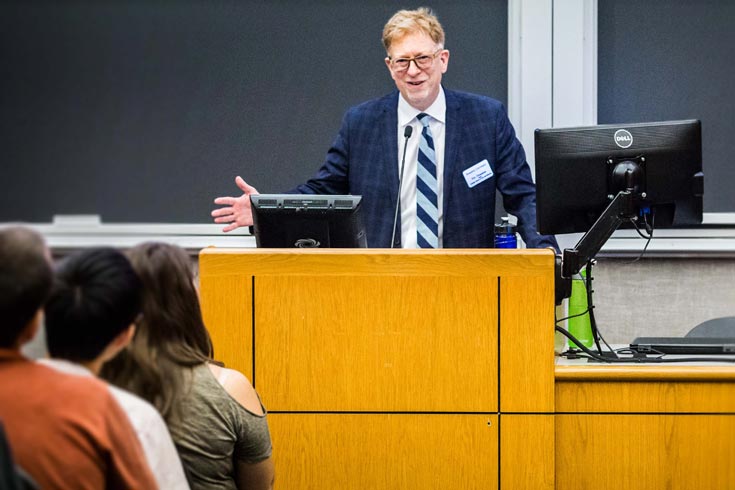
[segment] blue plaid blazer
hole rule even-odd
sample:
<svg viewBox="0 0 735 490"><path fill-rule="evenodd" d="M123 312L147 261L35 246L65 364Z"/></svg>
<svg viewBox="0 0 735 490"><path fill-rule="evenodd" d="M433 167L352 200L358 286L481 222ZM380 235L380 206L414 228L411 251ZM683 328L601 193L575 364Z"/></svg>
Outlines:
<svg viewBox="0 0 735 490"><path fill-rule="evenodd" d="M444 89L447 105L444 164L443 243L444 248L493 248L496 189L501 193L505 209L518 218L518 231L529 248L559 247L553 237L539 235L536 230L535 188L523 148L515 133L502 103L488 97ZM390 248L395 205L397 199L399 172L397 160L397 113L398 91L353 107L344 116L340 130L326 157L325 162L314 177L290 192L306 194L346 194L361 195L369 247ZM494 176L470 189L461 172L485 159L489 162ZM398 226L395 246L400 248L400 226Z"/></svg>

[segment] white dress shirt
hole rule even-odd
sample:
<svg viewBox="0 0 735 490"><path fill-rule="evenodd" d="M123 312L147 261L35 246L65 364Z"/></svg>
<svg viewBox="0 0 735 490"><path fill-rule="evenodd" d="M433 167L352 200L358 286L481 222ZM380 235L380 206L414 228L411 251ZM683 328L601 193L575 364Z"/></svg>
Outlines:
<svg viewBox="0 0 735 490"><path fill-rule="evenodd" d="M444 91L441 87L437 98L431 106L424 111L419 111L413 107L399 94L397 113L398 149L398 168L399 176L405 141L404 132L407 125L413 126L413 132L407 143L405 164L401 189L401 238L402 248L417 248L417 214L416 205L417 195L416 184L418 164L418 150L423 126L416 116L423 112L430 116L429 124L434 144L437 170L438 236L439 247L443 247L443 176L445 147L446 103Z"/></svg>

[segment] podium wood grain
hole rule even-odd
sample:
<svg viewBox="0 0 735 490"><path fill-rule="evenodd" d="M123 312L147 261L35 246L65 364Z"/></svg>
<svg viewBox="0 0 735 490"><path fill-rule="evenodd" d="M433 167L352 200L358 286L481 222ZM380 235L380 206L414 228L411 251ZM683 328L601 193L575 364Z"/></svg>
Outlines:
<svg viewBox="0 0 735 490"><path fill-rule="evenodd" d="M505 412L541 412L552 413L554 409L554 372L555 360L553 348L554 344L554 300L538 301L538 298L554 298L554 278L550 272L547 276L517 277L505 277L501 278L500 365L500 411ZM549 346L549 348L539 348L539 346Z"/></svg>
<svg viewBox="0 0 735 490"><path fill-rule="evenodd" d="M554 454L555 448L555 420L553 414L500 414L500 461L501 489L506 490L520 489L553 490L555 486L554 470L555 462Z"/></svg>
<svg viewBox="0 0 735 490"><path fill-rule="evenodd" d="M279 488L435 488L450 489L481 488L545 489L553 478L553 434L548 425L554 405L553 350L553 254L547 250L506 251L498 250L235 250L205 249L200 255L200 280L205 318L220 359L250 375L269 412ZM498 457L504 447L511 456L506 465L523 454L544 455L545 466L535 465L533 472L514 472L507 466L508 486L502 482ZM509 424L503 432L506 442L499 447L498 422L502 410L527 413L524 424ZM547 345L549 349L529 349L530 345Z"/></svg>
<svg viewBox="0 0 735 490"><path fill-rule="evenodd" d="M203 319L210 333L214 347L215 358L225 363L227 367L238 370L253 381L253 353L252 342L253 338L252 317L252 277L248 275L227 274L202 277L202 266L206 271L206 261L201 261L200 266L200 300L202 309Z"/></svg>
<svg viewBox="0 0 735 490"><path fill-rule="evenodd" d="M385 278L367 276L346 278L337 276L256 278L256 377L262 394L274 411L378 411L497 412L497 308L493 300L497 297L497 278L435 277L391 277L387 288Z"/></svg>
<svg viewBox="0 0 735 490"><path fill-rule="evenodd" d="M381 489L431 490L459 489L468 490L498 489L498 442L497 415L429 414L277 414L268 416L274 448L274 461L277 473L276 487L288 489L335 488L347 490Z"/></svg>

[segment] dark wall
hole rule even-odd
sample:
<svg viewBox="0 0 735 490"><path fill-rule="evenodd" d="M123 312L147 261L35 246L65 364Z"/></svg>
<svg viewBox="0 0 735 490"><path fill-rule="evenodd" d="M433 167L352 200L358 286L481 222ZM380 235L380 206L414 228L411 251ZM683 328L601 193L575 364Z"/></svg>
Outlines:
<svg viewBox="0 0 735 490"><path fill-rule="evenodd" d="M338 129L343 112L350 106L394 89L386 67L380 39L384 22L404 4L391 1L63 1L26 0L0 3L0 197L0 221L49 222L55 214L100 214L104 222L207 223L214 196L238 193L232 179L239 174L263 192L281 192L309 178L317 169ZM507 102L507 1L438 1L431 4L445 27L451 57L444 86L485 94Z"/></svg>
<svg viewBox="0 0 735 490"><path fill-rule="evenodd" d="M702 120L703 164L705 175L704 212L735 212L735 158L735 99L732 94L735 77L735 3L730 0L710 0L699 2L684 0L637 1L633 0L598 0L599 17L598 116L598 123L622 123L694 118Z"/></svg>

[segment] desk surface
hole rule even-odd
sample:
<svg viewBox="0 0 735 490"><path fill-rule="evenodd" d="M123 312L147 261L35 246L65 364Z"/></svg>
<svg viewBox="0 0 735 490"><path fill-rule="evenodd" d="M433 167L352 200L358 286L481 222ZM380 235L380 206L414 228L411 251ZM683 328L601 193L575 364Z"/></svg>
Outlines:
<svg viewBox="0 0 735 490"><path fill-rule="evenodd" d="M720 363L703 365L696 363L684 363L675 365L647 364L614 365L604 364L577 364L569 365L557 363L555 370L555 380L560 381L608 381L615 380L648 381L654 380L667 381L735 381L735 363Z"/></svg>
<svg viewBox="0 0 735 490"><path fill-rule="evenodd" d="M555 403L556 413L572 412L595 413L710 413L735 412L735 394L733 390L735 379L735 363L700 363L692 362L672 364L609 364L589 363L584 359L569 360L557 357L555 369Z"/></svg>
<svg viewBox="0 0 735 490"><path fill-rule="evenodd" d="M722 356L684 355L666 355L664 359L705 358L713 360L706 362L637 363L612 363L590 362L585 358L575 359L569 359L556 355L555 377L556 381L611 381L615 380L646 381L735 381L735 355ZM623 345L611 345L613 349L628 347ZM718 362L718 358L732 360Z"/></svg>

